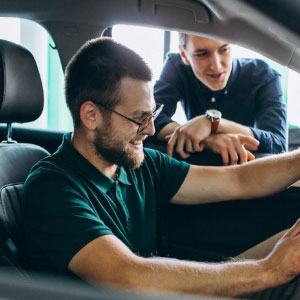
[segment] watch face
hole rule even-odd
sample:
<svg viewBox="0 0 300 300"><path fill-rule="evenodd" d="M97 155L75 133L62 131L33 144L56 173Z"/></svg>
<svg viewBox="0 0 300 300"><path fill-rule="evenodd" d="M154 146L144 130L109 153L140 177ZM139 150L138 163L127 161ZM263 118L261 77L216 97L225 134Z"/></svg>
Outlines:
<svg viewBox="0 0 300 300"><path fill-rule="evenodd" d="M222 115L220 111L213 109L209 109L208 111L207 109L207 114L213 118L216 119L220 119Z"/></svg>

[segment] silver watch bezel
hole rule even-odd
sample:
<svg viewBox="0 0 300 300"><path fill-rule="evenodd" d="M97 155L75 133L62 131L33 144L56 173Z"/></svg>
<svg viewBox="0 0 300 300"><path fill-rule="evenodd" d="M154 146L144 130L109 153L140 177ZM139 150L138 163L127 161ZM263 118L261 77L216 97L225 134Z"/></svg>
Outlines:
<svg viewBox="0 0 300 300"><path fill-rule="evenodd" d="M207 118L211 120L212 122L216 120L221 120L222 114L219 110L213 109L208 109L210 110L206 110L205 114Z"/></svg>

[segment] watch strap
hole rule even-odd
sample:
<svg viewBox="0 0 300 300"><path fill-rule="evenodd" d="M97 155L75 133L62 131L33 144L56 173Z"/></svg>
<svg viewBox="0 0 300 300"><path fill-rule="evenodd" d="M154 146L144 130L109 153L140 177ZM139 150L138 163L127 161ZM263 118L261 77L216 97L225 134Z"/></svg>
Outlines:
<svg viewBox="0 0 300 300"><path fill-rule="evenodd" d="M213 121L212 119L211 126L211 133L215 133L217 131L220 121L220 119L214 119Z"/></svg>

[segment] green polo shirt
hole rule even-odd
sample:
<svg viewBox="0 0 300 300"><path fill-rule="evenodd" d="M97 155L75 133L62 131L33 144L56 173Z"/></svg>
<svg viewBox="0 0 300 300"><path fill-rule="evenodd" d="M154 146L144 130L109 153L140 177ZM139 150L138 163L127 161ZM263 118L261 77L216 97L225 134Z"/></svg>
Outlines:
<svg viewBox="0 0 300 300"><path fill-rule="evenodd" d="M63 142L56 153L42 160L34 166L25 183L23 198L25 237L26 242L25 255L29 268L60 274L67 272L67 266L74 255L88 243L97 238L109 234L115 235L135 253L145 257L155 255L157 247L157 211L163 208L179 189L183 182L189 169L189 165L184 162L180 162L160 152L145 148L145 160L139 169L130 169L120 168L118 179L114 180L107 177L86 160L73 146L70 141L71 133L64 135Z"/></svg>

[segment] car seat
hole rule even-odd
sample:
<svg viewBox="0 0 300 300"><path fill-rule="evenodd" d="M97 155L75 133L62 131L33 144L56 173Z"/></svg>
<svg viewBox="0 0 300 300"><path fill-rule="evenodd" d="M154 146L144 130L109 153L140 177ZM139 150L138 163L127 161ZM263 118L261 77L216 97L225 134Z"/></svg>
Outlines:
<svg viewBox="0 0 300 300"><path fill-rule="evenodd" d="M39 117L43 109L43 92L42 83L36 63L31 53L23 47L4 40L0 40L0 123L7 123L7 138L0 143L0 269L6 268L11 270L12 269L21 274L26 274L22 257L23 233L21 203L21 199L23 184L32 166L38 161L49 154L46 150L37 145L32 144L18 143L12 139L12 123L21 123L33 121Z"/></svg>

